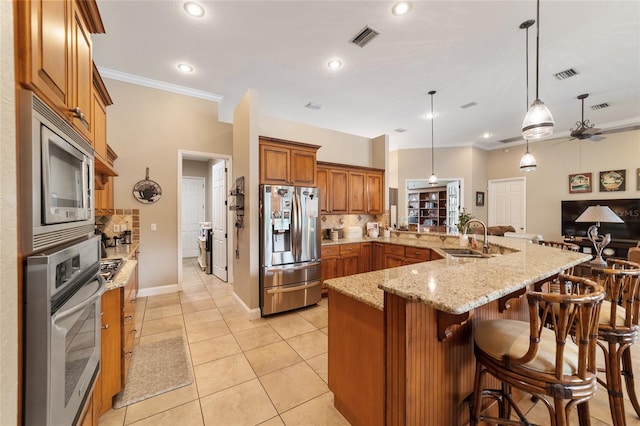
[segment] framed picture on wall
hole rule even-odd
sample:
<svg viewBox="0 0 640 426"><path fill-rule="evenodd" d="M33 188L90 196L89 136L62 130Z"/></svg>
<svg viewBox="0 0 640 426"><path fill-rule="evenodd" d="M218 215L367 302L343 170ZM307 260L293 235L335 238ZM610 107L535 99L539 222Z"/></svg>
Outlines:
<svg viewBox="0 0 640 426"><path fill-rule="evenodd" d="M625 191L626 187L626 170L612 170L610 171L604 171L600 172L600 192L604 192Z"/></svg>
<svg viewBox="0 0 640 426"><path fill-rule="evenodd" d="M580 173L576 174L569 174L569 194L580 193L588 193L592 192L592 173Z"/></svg>
<svg viewBox="0 0 640 426"><path fill-rule="evenodd" d="M476 192L476 206L484 206L484 192Z"/></svg>

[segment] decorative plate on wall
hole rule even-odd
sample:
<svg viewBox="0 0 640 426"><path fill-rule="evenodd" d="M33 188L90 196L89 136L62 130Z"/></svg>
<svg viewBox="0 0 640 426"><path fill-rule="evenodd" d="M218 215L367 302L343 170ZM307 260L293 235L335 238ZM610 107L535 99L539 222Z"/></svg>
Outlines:
<svg viewBox="0 0 640 426"><path fill-rule="evenodd" d="M144 204L152 204L156 202L160 199L162 194L162 190L159 184L154 181L149 179L149 169L147 166L146 171L146 175L145 179L138 182L134 185L132 193L136 200Z"/></svg>

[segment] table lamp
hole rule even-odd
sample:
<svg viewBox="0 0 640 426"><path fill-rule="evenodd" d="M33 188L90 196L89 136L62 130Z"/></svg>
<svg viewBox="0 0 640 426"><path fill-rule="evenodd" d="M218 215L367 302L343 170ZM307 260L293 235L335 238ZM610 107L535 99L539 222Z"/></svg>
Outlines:
<svg viewBox="0 0 640 426"><path fill-rule="evenodd" d="M623 223L624 221L614 212L607 206L595 205L597 206L589 206L574 222L595 222L596 224L591 226L588 230L587 235L589 239L594 245L596 252L596 256L590 263L591 265L605 267L607 262L602 257L602 251L609 243L611 239L611 235L607 234L604 236L598 236L598 228L601 222L612 223Z"/></svg>

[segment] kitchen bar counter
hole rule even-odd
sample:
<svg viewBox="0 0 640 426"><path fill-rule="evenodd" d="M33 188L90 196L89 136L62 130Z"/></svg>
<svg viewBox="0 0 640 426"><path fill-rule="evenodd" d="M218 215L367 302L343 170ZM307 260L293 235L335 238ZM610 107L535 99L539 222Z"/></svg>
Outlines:
<svg viewBox="0 0 640 426"><path fill-rule="evenodd" d="M107 258L123 258L124 262L120 269L111 282L106 283L106 291L107 291L123 287L128 283L131 275L135 270L137 264L136 253L139 247L139 243L135 242L129 244L123 244L113 247L107 247Z"/></svg>
<svg viewBox="0 0 640 426"><path fill-rule="evenodd" d="M505 253L488 258L453 258L440 248L459 248L457 235L442 242L436 237L430 238L377 238L379 242L429 248L443 255L442 259L324 281L329 290L329 370L329 388L333 391L335 407L353 424L381 425L386 424L434 424L463 425L469 422L467 399L472 392L475 363L473 353L473 330L478 322L498 318L528 320L527 301L521 296L536 283L542 282L565 269L591 259L590 255L549 248L518 239L490 236L491 252Z"/></svg>

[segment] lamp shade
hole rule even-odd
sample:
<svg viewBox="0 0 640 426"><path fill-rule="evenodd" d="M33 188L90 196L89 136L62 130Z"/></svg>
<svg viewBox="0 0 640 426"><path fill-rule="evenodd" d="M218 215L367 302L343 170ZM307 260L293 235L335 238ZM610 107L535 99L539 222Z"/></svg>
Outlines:
<svg viewBox="0 0 640 426"><path fill-rule="evenodd" d="M532 104L524 118L522 126L522 137L527 140L534 140L547 137L553 134L554 127L554 123L552 115L550 111L540 99L536 99Z"/></svg>
<svg viewBox="0 0 640 426"><path fill-rule="evenodd" d="M593 222L598 223L602 222L609 223L624 223L624 221L614 212L607 206L595 205L597 206L590 206L577 218L575 222Z"/></svg>
<svg viewBox="0 0 640 426"><path fill-rule="evenodd" d="M534 156L527 150L520 160L520 171L522 172L526 172L535 171L537 167L537 164Z"/></svg>
<svg viewBox="0 0 640 426"><path fill-rule="evenodd" d="M434 172L433 172L429 178L428 182L430 185L434 185L438 184L438 179Z"/></svg>

